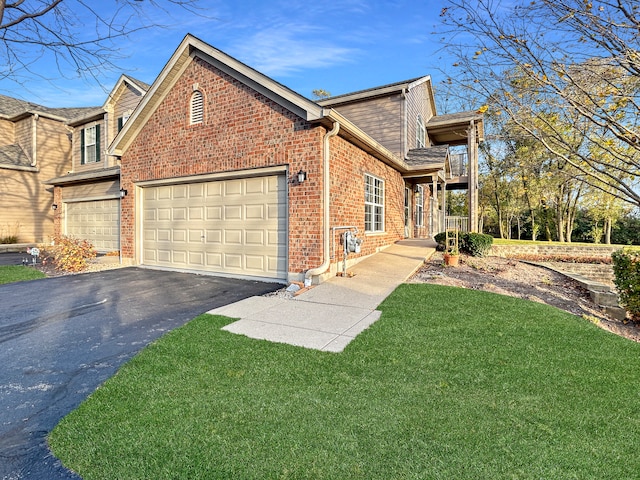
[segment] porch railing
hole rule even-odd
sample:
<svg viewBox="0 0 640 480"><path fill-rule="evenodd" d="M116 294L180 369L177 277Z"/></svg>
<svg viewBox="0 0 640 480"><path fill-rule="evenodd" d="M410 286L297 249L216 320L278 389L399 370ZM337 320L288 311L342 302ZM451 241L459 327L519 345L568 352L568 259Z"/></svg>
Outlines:
<svg viewBox="0 0 640 480"><path fill-rule="evenodd" d="M449 163L450 177L453 178L467 175L468 157L466 153L451 153L449 157Z"/></svg>
<svg viewBox="0 0 640 480"><path fill-rule="evenodd" d="M468 217L464 216L446 216L445 221L445 228L448 230L457 230L461 232L469 232L468 225Z"/></svg>

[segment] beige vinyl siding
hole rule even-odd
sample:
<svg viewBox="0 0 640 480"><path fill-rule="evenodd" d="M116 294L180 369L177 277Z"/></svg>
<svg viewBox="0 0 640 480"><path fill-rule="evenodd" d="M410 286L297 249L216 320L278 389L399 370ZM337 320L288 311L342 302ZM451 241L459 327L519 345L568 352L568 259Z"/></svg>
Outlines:
<svg viewBox="0 0 640 480"><path fill-rule="evenodd" d="M425 82L409 90L406 95L407 118L407 148L410 149L416 148L417 134L417 116L421 115L424 126L433 115L429 98L429 93L427 87L428 84ZM428 137L426 140L426 147L431 146Z"/></svg>
<svg viewBox="0 0 640 480"><path fill-rule="evenodd" d="M73 134L73 172L76 173L84 172L94 170L100 170L111 166L107 160L104 152L107 144L106 129L104 126L104 121L96 122L95 121L79 126L75 127ZM84 164L81 163L81 134L82 130L96 125L100 123L100 161Z"/></svg>
<svg viewBox="0 0 640 480"><path fill-rule="evenodd" d="M118 198L119 194L119 185L118 180L113 180L87 184L83 184L66 186L62 190L62 195L63 201L73 201L102 198Z"/></svg>
<svg viewBox="0 0 640 480"><path fill-rule="evenodd" d="M32 153L32 138L33 140L32 131L33 131L32 126L32 115L25 118L16 122L15 125L15 143L19 145L30 160L33 158Z"/></svg>
<svg viewBox="0 0 640 480"><path fill-rule="evenodd" d="M15 132L14 123L4 119L0 119L0 146L11 145L15 143Z"/></svg>
<svg viewBox="0 0 640 480"><path fill-rule="evenodd" d="M376 98L355 103L343 105L336 107L337 111L346 117L361 129L393 153L401 157L403 148L402 143L402 98L399 94L389 97Z"/></svg>
<svg viewBox="0 0 640 480"><path fill-rule="evenodd" d="M62 123L41 116L37 122L37 171L20 171L0 168L0 212L0 236L17 234L20 243L48 242L53 234L53 218L51 206L53 202L52 187L43 185L44 181L64 174L71 169L70 154L71 147L66 128ZM16 129L22 135L21 144L31 144L32 134L27 127L33 124L30 116Z"/></svg>
<svg viewBox="0 0 640 480"><path fill-rule="evenodd" d="M109 143L114 139L118 132L118 119L131 113L136 107L143 97L139 92L126 82L124 82L115 96L113 103L113 112L110 116L109 121Z"/></svg>

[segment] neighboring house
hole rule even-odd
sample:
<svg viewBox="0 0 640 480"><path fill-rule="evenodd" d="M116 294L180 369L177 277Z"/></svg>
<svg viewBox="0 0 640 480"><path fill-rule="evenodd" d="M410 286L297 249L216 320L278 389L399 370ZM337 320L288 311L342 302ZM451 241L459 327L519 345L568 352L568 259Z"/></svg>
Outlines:
<svg viewBox="0 0 640 480"><path fill-rule="evenodd" d="M112 90L103 106L87 110L67 123L73 129L71 154L72 160L69 171L62 175L47 178L47 185L57 186L55 200L58 207L56 218L56 232L90 241L99 252L119 251L120 229L120 158L107 154L107 148L121 129L150 86L123 74Z"/></svg>
<svg viewBox="0 0 640 480"><path fill-rule="evenodd" d="M85 112L88 108L51 108L6 96L0 94L0 212L0 239L15 236L19 243L32 243L49 242L54 232L53 213L53 189L43 184L44 180L64 174L71 169L71 148L70 129L65 124L72 118Z"/></svg>
<svg viewBox="0 0 640 480"><path fill-rule="evenodd" d="M363 240L360 253L351 253L350 260L370 255L401 239L432 235L441 210L431 206L445 190L451 172L447 145L467 143L470 163L477 162L477 144L482 138L482 115L470 114L437 117L429 77L315 102L304 97L191 35L187 35L108 148L108 158L120 158L120 251L124 262L136 265L286 282L296 280L321 281L335 272L337 263L342 261L341 236L348 228ZM56 200L65 204L68 176L55 180ZM105 179L74 172L89 190Z"/></svg>

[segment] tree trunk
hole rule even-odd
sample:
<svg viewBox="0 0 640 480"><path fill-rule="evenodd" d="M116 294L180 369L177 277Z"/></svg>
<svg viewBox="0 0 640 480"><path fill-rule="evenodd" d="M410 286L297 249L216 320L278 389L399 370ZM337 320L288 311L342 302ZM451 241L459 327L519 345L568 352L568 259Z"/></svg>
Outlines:
<svg viewBox="0 0 640 480"><path fill-rule="evenodd" d="M606 217L608 218L605 218L604 226L605 240L605 244L610 245L611 243L612 222L612 221L611 217Z"/></svg>

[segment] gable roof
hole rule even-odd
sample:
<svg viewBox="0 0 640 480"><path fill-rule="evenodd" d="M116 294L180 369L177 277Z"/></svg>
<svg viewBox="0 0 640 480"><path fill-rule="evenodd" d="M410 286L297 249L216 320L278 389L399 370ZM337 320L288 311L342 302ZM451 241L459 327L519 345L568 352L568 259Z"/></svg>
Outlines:
<svg viewBox="0 0 640 480"><path fill-rule="evenodd" d="M433 112L436 112L433 90L432 89L431 77L429 75L412 79L349 93L335 96L320 100L317 103L322 106L333 107L349 103L402 93L422 84L427 82L427 87L430 93L429 99Z"/></svg>
<svg viewBox="0 0 640 480"><path fill-rule="evenodd" d="M15 121L33 114L37 114L49 118L65 122L96 107L90 107L52 108L44 106L31 102L18 99L0 94L0 117L8 120Z"/></svg>
<svg viewBox="0 0 640 480"><path fill-rule="evenodd" d="M139 129L145 124L194 58L198 57L267 97L271 100L296 114L302 118L310 121L319 120L322 116L322 107L285 86L197 38L191 34L187 34L148 91L110 147L108 152L113 155L121 155L128 148L135 138Z"/></svg>
<svg viewBox="0 0 640 480"><path fill-rule="evenodd" d="M301 118L313 123L318 123L330 129L336 121L340 123L339 136L347 140L405 175L419 176L434 171L434 164L421 161L422 157L413 159L411 164L400 158L358 127L347 118L332 108L329 100L316 103L188 33L183 40L107 150L110 155L122 156L133 142L138 134L192 61L199 58L292 112ZM428 88L431 89L431 77L425 76L418 78L341 96L341 100L372 97L403 91L428 82ZM438 149L438 158L443 157ZM433 104L433 94L429 96Z"/></svg>
<svg viewBox="0 0 640 480"><path fill-rule="evenodd" d="M483 115L476 112L459 112L459 113L440 115L430 118L425 126L430 139L439 144L447 143L453 145L461 145L467 143L467 130L473 121L476 128L476 141L481 142L484 138L484 130Z"/></svg>
<svg viewBox="0 0 640 480"><path fill-rule="evenodd" d="M107 96L105 103L100 107L91 107L72 118L67 122L71 126L76 126L93 121L101 119L104 115L116 97L119 90L123 85L128 84L136 90L143 96L151 86L126 74L122 74L112 89Z"/></svg>
<svg viewBox="0 0 640 480"><path fill-rule="evenodd" d="M136 90L142 95L145 95L151 86L143 82L125 74L122 74L108 95L106 100L102 108L106 110L110 103L114 101L118 92L122 86L128 84Z"/></svg>

